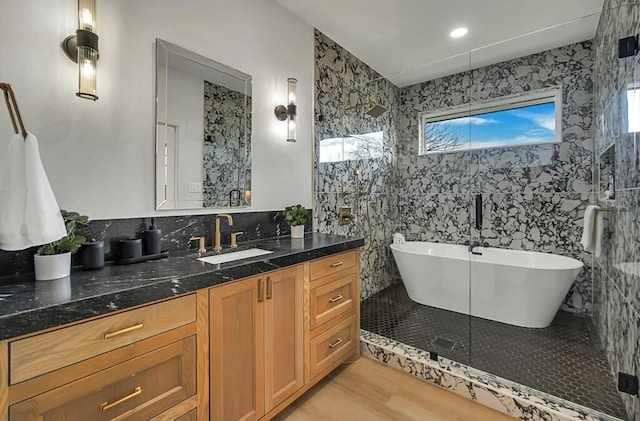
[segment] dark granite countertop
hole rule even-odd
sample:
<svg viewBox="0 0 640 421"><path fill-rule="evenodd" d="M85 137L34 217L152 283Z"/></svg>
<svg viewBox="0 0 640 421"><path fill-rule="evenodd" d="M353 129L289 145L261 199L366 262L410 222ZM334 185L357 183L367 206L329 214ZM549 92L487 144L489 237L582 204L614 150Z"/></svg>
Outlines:
<svg viewBox="0 0 640 421"><path fill-rule="evenodd" d="M271 254L217 265L200 262L196 252L171 252L168 258L129 265L106 265L102 270L84 271L80 268L74 268L69 278L51 281L35 281L32 273L17 276L0 278L0 340L22 335L119 310L217 285L245 277L274 270L309 260L363 246L363 238L313 233L307 233L303 239L292 239L288 237L260 240L240 244L240 249L258 247L275 251Z"/></svg>

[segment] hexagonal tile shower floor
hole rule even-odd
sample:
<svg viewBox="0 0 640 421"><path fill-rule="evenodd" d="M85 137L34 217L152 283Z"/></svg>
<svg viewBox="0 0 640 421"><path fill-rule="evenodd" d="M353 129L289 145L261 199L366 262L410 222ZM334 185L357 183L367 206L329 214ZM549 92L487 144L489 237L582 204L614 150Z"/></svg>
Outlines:
<svg viewBox="0 0 640 421"><path fill-rule="evenodd" d="M423 305L411 301L401 283L392 286L363 301L361 307L361 328L426 351L436 352L444 357L501 377L622 419L627 418L606 358L597 345L595 333L589 320L560 310L548 328L536 329L518 327Z"/></svg>

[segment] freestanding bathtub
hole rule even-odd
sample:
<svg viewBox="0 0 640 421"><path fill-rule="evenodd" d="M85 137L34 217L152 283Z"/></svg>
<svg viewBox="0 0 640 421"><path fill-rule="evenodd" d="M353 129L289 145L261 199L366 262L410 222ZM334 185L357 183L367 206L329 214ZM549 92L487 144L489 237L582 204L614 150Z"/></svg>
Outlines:
<svg viewBox="0 0 640 421"><path fill-rule="evenodd" d="M572 284L583 267L583 263L573 258L544 253L479 247L473 249L483 255L470 254L467 246L424 242L406 242L402 244L392 244L391 249L409 297L418 303L518 326L533 328L541 328L549 326Z"/></svg>

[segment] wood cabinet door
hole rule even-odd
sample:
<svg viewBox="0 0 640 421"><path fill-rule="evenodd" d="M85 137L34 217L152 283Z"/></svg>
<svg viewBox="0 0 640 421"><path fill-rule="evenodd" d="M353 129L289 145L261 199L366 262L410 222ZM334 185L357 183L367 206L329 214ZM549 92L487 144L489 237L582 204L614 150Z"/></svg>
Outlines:
<svg viewBox="0 0 640 421"><path fill-rule="evenodd" d="M265 366L265 413L269 411L285 400L304 385L303 314L303 271L302 264L294 267L281 270L265 275L266 291L264 305L265 346L264 350Z"/></svg>
<svg viewBox="0 0 640 421"><path fill-rule="evenodd" d="M263 308L264 292L263 277L254 277L244 280L210 289L210 371L211 397L210 408L211 420L229 421L240 420L258 420L264 413L264 369Z"/></svg>

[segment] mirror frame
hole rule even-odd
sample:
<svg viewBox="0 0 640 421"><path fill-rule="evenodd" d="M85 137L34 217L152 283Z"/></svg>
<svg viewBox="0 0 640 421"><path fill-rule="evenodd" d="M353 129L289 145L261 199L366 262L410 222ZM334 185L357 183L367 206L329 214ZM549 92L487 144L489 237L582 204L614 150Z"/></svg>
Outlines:
<svg viewBox="0 0 640 421"><path fill-rule="evenodd" d="M165 97L165 108L167 103L166 99L168 82L165 75L161 75L161 57L165 56L164 69L168 69L168 55L173 54L211 69L237 79L243 83L245 87L244 93L247 97L251 97L252 76L233 68L198 54L159 38L156 38L155 55L155 90L154 131L154 170L155 210L216 209L226 209L239 207L244 208L251 206L251 187L250 183L252 158L252 150L250 146L252 137L247 131L248 123L248 117L251 118L253 112L245 102L245 111L243 115L243 137L245 149L249 146L248 167L244 168L246 186L239 198L240 204L236 206L216 207L205 207L202 200L200 206L188 205L169 208L162 206L167 203L166 194L160 194L159 183L166 184L163 176L161 180L158 168L158 155L160 148L158 125L164 123L159 121L161 94Z"/></svg>

